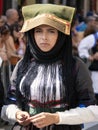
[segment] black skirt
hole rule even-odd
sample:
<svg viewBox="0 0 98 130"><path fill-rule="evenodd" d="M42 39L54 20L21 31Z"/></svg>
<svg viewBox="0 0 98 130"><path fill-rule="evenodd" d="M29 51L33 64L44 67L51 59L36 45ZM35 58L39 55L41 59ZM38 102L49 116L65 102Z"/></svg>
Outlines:
<svg viewBox="0 0 98 130"><path fill-rule="evenodd" d="M82 129L82 125L52 125L42 128L38 128L36 127L32 124L28 125L30 126L25 126L25 127L20 125L17 123L15 123L15 124L12 128L11 130L81 130Z"/></svg>

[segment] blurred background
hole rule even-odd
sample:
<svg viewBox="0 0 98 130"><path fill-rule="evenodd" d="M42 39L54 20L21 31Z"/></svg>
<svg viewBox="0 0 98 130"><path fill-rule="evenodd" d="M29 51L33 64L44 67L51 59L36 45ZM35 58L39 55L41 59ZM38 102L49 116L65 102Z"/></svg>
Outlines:
<svg viewBox="0 0 98 130"><path fill-rule="evenodd" d="M78 12L82 11L80 12L83 13L84 16L86 16L88 12L98 12L98 0L0 0L0 14L5 14L5 11L9 8L13 8L20 9L22 6L31 4L36 3L53 3L67 5L71 6L76 7L77 11Z"/></svg>

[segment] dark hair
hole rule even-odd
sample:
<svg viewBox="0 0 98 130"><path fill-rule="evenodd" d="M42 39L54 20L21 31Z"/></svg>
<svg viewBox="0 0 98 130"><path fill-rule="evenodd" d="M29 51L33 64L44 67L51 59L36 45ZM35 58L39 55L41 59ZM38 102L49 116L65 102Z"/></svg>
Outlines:
<svg viewBox="0 0 98 130"><path fill-rule="evenodd" d="M6 35L10 33L10 32L9 28L5 25L1 27L0 28L0 34L2 35Z"/></svg>
<svg viewBox="0 0 98 130"><path fill-rule="evenodd" d="M14 35L14 31L17 32L19 32L21 29L20 25L16 22L16 24L15 22L12 26L11 24L10 31L12 38L13 36L14 43L20 44L19 43L18 37L17 39Z"/></svg>

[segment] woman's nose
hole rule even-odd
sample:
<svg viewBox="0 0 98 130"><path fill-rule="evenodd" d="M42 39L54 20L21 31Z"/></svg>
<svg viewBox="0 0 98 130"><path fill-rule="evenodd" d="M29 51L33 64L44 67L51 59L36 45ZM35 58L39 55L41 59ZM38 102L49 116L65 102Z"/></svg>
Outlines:
<svg viewBox="0 0 98 130"><path fill-rule="evenodd" d="M45 40L47 40L47 34L45 33L42 34L42 39Z"/></svg>

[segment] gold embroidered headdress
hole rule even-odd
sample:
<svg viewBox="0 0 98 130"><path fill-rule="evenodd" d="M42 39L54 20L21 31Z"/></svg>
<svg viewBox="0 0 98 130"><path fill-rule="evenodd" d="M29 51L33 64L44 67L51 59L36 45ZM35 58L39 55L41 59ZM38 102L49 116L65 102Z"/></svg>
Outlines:
<svg viewBox="0 0 98 130"><path fill-rule="evenodd" d="M71 24L75 10L75 8L67 6L60 5L50 4L35 4L31 5L25 6L22 8L22 13L24 18L24 22L21 32L25 32L30 30L40 25L44 24L49 25L64 33L65 34L70 35L70 32Z"/></svg>

